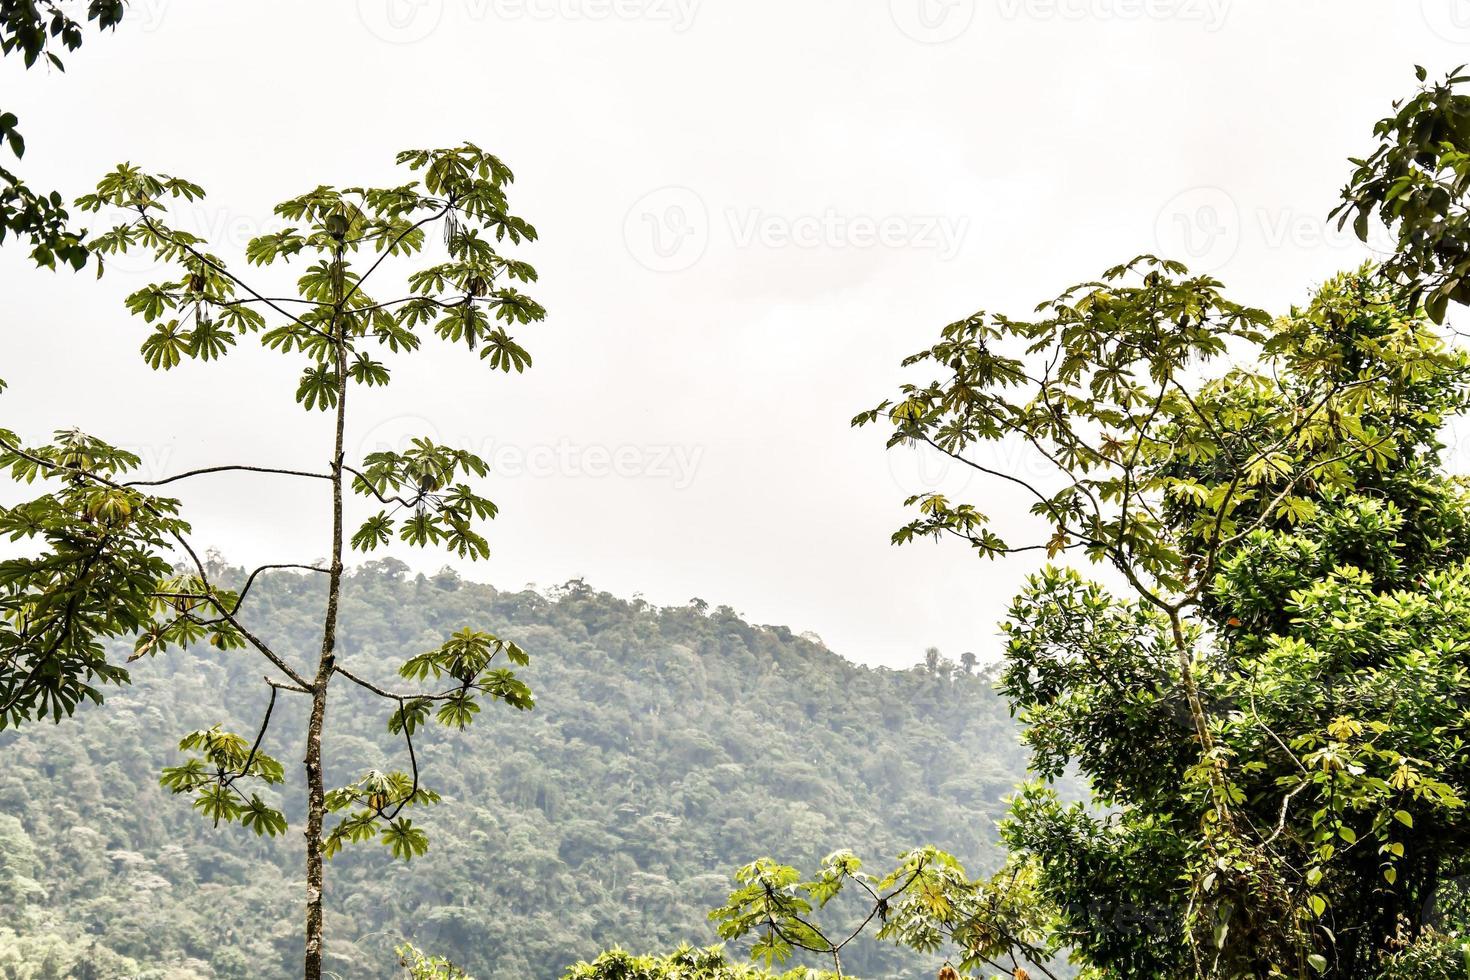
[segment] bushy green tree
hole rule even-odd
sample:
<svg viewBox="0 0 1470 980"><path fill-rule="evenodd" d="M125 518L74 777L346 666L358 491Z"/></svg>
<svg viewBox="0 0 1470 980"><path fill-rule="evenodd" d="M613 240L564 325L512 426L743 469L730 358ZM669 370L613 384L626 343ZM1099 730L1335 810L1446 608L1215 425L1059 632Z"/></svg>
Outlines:
<svg viewBox="0 0 1470 980"><path fill-rule="evenodd" d="M763 858L736 871L737 889L709 916L718 923L721 937L732 940L755 935L750 955L770 963L785 962L800 950L832 966L830 977L844 977L843 951L867 933L931 956L947 948L955 951L959 970L994 970L1023 976L1030 969L1053 980L1058 978L1047 964L1057 953L1056 927L1048 903L1036 890L1036 867L1029 861L1013 861L988 880L972 880L955 857L929 846L901 855L897 866L881 876L866 872L862 861L849 850L827 855L815 875L805 879L797 869ZM840 898L856 898L856 905L843 917L833 903ZM955 976L956 967L946 964L940 975Z"/></svg>
<svg viewBox="0 0 1470 980"><path fill-rule="evenodd" d="M685 946L666 956L636 956L617 949L606 952L590 963L579 963L569 969L562 980L819 980L828 975L802 968L798 968L778 975L731 961L720 947L699 949Z"/></svg>
<svg viewBox="0 0 1470 980"><path fill-rule="evenodd" d="M1215 281L1147 257L1065 293L1029 322L982 314L947 327L940 343L912 359L947 371L857 419L890 423L893 442L921 441L1032 496L1032 513L1051 530L1036 544L997 534L974 506L932 494L916 500L921 515L894 537L957 536L991 558L1034 547L1056 557L1075 549L1111 571L1109 585L1054 566L1033 577L1010 611L1002 688L1021 715L1043 779L1079 767L1105 810L1063 804L1041 785L1019 795L1003 834L1014 851L1040 860L1040 885L1081 959L1109 975L1368 975L1394 940L1419 929L1419 911L1465 854L1469 784L1460 731L1470 699L1470 601L1463 585L1470 548L1470 507L1463 487L1443 470L1438 432L1470 393L1467 360L1370 268L1332 280L1303 308L1275 320L1226 300ZM1029 480L989 464L985 442L1019 440L1055 468L1051 480Z"/></svg>
<svg viewBox="0 0 1470 980"><path fill-rule="evenodd" d="M90 436L64 431L50 445L26 446L11 432L0 430L0 466L19 482L41 481L55 489L0 513L0 533L37 544L39 553L0 564L0 727L48 714L60 719L84 699L101 701L101 684L127 680L126 667L109 660L111 639L136 636L132 660L195 644L255 651L268 671L269 701L253 735L202 727L179 742L185 761L164 771L162 782L215 824L238 822L259 836L283 833L288 821L269 788L284 781L284 767L266 751L278 694L310 701L305 732L305 976L317 980L322 970L324 861L347 843L376 839L405 861L425 852L429 840L406 811L440 799L421 779L413 735L430 720L455 729L471 724L485 700L529 710L532 693L504 664L525 665L529 658L516 643L468 626L401 664L400 675L418 685L405 691L355 672L339 649L339 607L347 551L370 552L394 539L479 560L490 551L480 529L497 508L471 486L488 468L475 454L418 438L411 445L349 460L345 444L349 394L390 383L389 359L410 355L431 335L480 355L493 370L522 372L531 358L508 331L543 318L544 310L516 287L537 278L533 267L498 250L536 238L535 228L509 210L510 170L494 156L466 143L454 148L403 152L397 160L412 176L403 184L382 188L320 186L275 208L290 227L252 240L245 251L249 265L300 264L299 277L281 292L245 281L199 237L169 226L167 202L202 198L203 190L186 180L122 165L77 203L84 212L114 212L118 222L88 243L99 256L142 249L170 272L129 296L126 305L149 326L140 353L156 371L220 359L249 337L302 367L294 399L308 412L328 413L333 422L323 471L306 471L230 462L154 480L135 478L138 458ZM226 588L194 545L175 499L155 495L160 486L224 473L293 480L321 492L326 564L274 563L252 570L235 588ZM330 692L338 679L385 701L388 729L403 738L404 769L369 768L358 780L328 790L321 748ZM309 664L294 663L252 628L248 600L260 576L287 570L321 576L326 592L317 652ZM394 265L427 250L431 228L442 243L384 299L371 293ZM367 506L366 519L349 517L350 497ZM183 561L176 572L165 559L171 553Z"/></svg>
<svg viewBox="0 0 1470 980"><path fill-rule="evenodd" d="M472 980L470 976L446 958L426 953L411 944L406 944L396 949L405 980Z"/></svg>
<svg viewBox="0 0 1470 980"><path fill-rule="evenodd" d="M1470 215L1465 196L1470 187L1470 98L1457 89L1470 79L1461 65L1436 84L1426 84L1427 74L1423 66L1415 69L1422 88L1412 97L1394 102L1392 114L1379 121L1373 130L1378 142L1369 155L1352 161L1357 166L1334 213L1340 229L1350 222L1358 237L1367 242L1376 219L1394 236L1395 248L1382 267L1385 275L1405 289L1410 306L1422 301L1430 318L1442 323L1449 304L1470 305Z"/></svg>

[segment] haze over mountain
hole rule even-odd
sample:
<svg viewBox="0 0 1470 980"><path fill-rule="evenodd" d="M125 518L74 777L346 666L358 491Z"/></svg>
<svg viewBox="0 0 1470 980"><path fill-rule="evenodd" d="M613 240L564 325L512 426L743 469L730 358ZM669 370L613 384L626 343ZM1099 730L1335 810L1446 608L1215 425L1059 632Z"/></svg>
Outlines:
<svg viewBox="0 0 1470 980"><path fill-rule="evenodd" d="M429 854L404 867L376 843L357 844L335 859L328 892L331 969L350 978L390 976L395 944L405 939L450 957L481 978L546 978L610 945L655 951L688 939L716 939L704 913L725 898L733 868L763 854L809 866L834 846L849 846L878 865L914 844L931 843L955 853L977 875L998 864L994 826L1003 798L1023 776L1026 755L991 681L946 662L900 671L860 667L783 627L751 625L726 606L661 608L613 597L575 581L548 593L497 591L447 572L426 578L391 560L365 565L350 577L343 608L342 656L355 672L389 682L397 665L461 626L488 628L523 645L535 659L523 673L539 702L529 715L495 704L463 734L426 729L415 741L426 780L446 801L415 816L434 840ZM268 694L254 658L237 653L170 653L134 664L134 683L73 720L0 735L6 764L0 777L0 968L26 962L38 977L238 978L292 975L299 952L299 813L300 746L268 736L264 748L287 765L283 799L293 829L277 840L215 828L157 785L158 769L179 759L173 745L188 731L216 724L253 733ZM402 744L387 734L379 704L350 695L334 703L328 786L348 782L370 768L403 768ZM278 648L305 659L319 624L318 581L279 573L254 586L253 618ZM853 950L849 965L864 978L933 976L927 964L876 944ZM300 733L304 705L282 696L271 732Z"/></svg>

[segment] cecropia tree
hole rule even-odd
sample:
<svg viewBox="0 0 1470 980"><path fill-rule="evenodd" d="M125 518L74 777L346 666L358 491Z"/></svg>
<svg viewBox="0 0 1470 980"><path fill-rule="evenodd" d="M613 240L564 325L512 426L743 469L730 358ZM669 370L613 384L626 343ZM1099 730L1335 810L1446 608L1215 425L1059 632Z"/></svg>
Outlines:
<svg viewBox="0 0 1470 980"><path fill-rule="evenodd" d="M260 655L270 696L258 728L246 736L214 727L184 736L185 761L164 771L161 781L215 823L239 822L260 836L283 833L288 822L265 787L283 782L284 768L267 750L290 739L269 727L278 696L310 700L309 725L303 733L305 778L305 977L323 975L323 862L346 844L377 838L405 861L424 851L429 841L406 813L439 797L422 781L412 737L430 719L456 729L471 724L486 699L529 710L533 694L504 663L525 665L528 656L514 643L470 626L404 661L401 688L357 673L338 646L340 591L348 552L370 552L394 540L481 560L490 552L481 528L497 508L473 487L488 468L478 456L424 439L350 460L344 443L350 394L391 382L390 360L406 358L432 336L478 356L493 370L521 372L532 360L509 330L544 319L544 309L516 287L537 279L532 266L502 253L502 248L536 239L535 228L509 211L510 170L493 155L469 145L398 154L411 177L397 187L319 187L274 209L290 226L247 244L248 265L297 264L295 284L277 290L235 271L199 237L169 225L169 202L199 200L204 191L189 181L121 165L76 204L85 212L115 212L119 222L87 243L98 258L141 249L168 270L166 278L133 292L126 304L149 328L140 350L151 368L167 371L186 360L217 361L247 337L302 366L294 397L304 411L327 413L332 420L320 467L308 471L233 460L155 480L136 479L139 458L88 434L62 431L47 445L27 445L12 432L0 430L0 463L17 482L41 481L49 492L0 512L0 533L31 543L32 555L0 562L0 727L69 714L83 701L101 702L105 684L126 682L128 668L113 657L119 637L135 638L131 660L194 642ZM233 590L216 581L174 499L158 493L160 486L220 475L301 482L303 499L321 506L326 562L284 561L254 569ZM388 729L403 739L403 762L330 789L325 780L322 741L333 693L346 682L383 701ZM260 576L287 570L324 579L326 600L315 661L301 664L274 649L251 624L250 591Z"/></svg>

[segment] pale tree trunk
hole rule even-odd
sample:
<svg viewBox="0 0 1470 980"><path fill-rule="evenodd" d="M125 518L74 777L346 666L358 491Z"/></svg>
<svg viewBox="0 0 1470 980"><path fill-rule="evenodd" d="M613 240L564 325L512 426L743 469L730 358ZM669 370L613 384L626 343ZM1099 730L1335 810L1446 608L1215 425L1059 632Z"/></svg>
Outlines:
<svg viewBox="0 0 1470 980"><path fill-rule="evenodd" d="M332 657L328 641L324 642L312 704L305 763L308 786L308 811L306 831L306 876L307 892L304 976L308 980L321 980L323 949L323 901L324 869L322 835L324 816L324 784L321 763L321 735L325 717L327 697L326 682L331 674Z"/></svg>
<svg viewBox="0 0 1470 980"><path fill-rule="evenodd" d="M1203 703L1193 669L1192 656L1184 635L1180 614L1177 608L1170 608L1168 612L1177 659L1187 703L1200 746L1201 759L1208 766L1210 785L1216 799L1216 806L1223 824L1229 827L1233 825L1225 783L1215 758L1213 738L1209 730L1209 719Z"/></svg>
<svg viewBox="0 0 1470 980"><path fill-rule="evenodd" d="M343 567L343 480L347 369L345 339L341 322L341 247L336 255L338 308L332 326L337 374L337 401L335 423L335 446L332 460L333 526L328 594L319 661L312 694L312 707L304 762L308 787L308 808L305 834L307 899L304 980L321 980L324 949L323 919L324 860L322 834L325 814L321 745L329 684L334 672L336 631Z"/></svg>

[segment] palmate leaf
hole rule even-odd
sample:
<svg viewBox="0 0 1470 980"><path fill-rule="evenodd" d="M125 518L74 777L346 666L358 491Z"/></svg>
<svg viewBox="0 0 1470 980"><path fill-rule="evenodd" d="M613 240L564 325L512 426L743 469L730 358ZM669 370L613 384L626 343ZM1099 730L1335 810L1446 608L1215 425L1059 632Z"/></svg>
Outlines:
<svg viewBox="0 0 1470 980"><path fill-rule="evenodd" d="M442 316L434 325L434 330L437 335L446 340L457 343L463 341L471 350L475 349L479 342L489 331L489 320L483 308L469 302L462 302L442 311Z"/></svg>
<svg viewBox="0 0 1470 980"><path fill-rule="evenodd" d="M526 324L544 319L546 314L545 308L527 296L514 289L507 288L495 291L492 304L495 310L496 318L507 323Z"/></svg>
<svg viewBox="0 0 1470 980"><path fill-rule="evenodd" d="M408 544L420 547L425 547L439 542L444 536L437 519L429 513L420 512L405 520L400 529L400 538Z"/></svg>
<svg viewBox="0 0 1470 980"><path fill-rule="evenodd" d="M194 328L182 335L185 343L185 349L189 356L205 361L221 358L236 343L235 336L217 324L205 320L197 323Z"/></svg>
<svg viewBox="0 0 1470 980"><path fill-rule="evenodd" d="M490 557L490 548L487 540L471 529L467 521L457 515L452 510L441 511L439 522L443 529L443 537L446 548L460 557L482 560Z"/></svg>
<svg viewBox="0 0 1470 980"><path fill-rule="evenodd" d="M529 687L515 677L511 671L502 669L489 672L478 686L486 695L502 701L508 705L519 710L532 710L535 705L534 695Z"/></svg>
<svg viewBox="0 0 1470 980"><path fill-rule="evenodd" d="M371 316L372 334L382 346L386 347L393 353L416 351L420 345L420 340L412 330L400 325L397 319L389 311L377 310Z"/></svg>
<svg viewBox="0 0 1470 980"><path fill-rule="evenodd" d="M429 841L425 832L413 828L411 821L398 815L406 807L430 805L442 802L439 794L422 786L417 786L409 773L371 770L354 783L328 792L325 799L326 810L336 812L357 808L342 819L328 836L325 848L327 857L335 855L345 843L356 843L379 837L392 849L395 858L407 860L426 852Z"/></svg>
<svg viewBox="0 0 1470 980"><path fill-rule="evenodd" d="M380 512L365 521L351 539L351 546L355 549L366 553L391 543L394 524L386 512Z"/></svg>
<svg viewBox="0 0 1470 980"><path fill-rule="evenodd" d="M241 814L241 821L244 826L254 831L258 837L268 835L272 837L285 833L288 828L287 820L280 811L265 805L258 796L253 795Z"/></svg>
<svg viewBox="0 0 1470 980"><path fill-rule="evenodd" d="M278 258L287 258L300 252L306 244L305 239L294 229L285 229L280 232L259 236L250 240L246 247L247 263L254 265L269 265Z"/></svg>
<svg viewBox="0 0 1470 980"><path fill-rule="evenodd" d="M531 355L502 330L496 329L485 338L485 345L480 356L489 362L490 367L508 373L512 370L520 373L530 366L532 361Z"/></svg>
<svg viewBox="0 0 1470 980"><path fill-rule="evenodd" d="M218 323L223 327L230 329L241 335L262 330L266 327L266 321L264 316L251 308L237 304L217 306L215 315Z"/></svg>
<svg viewBox="0 0 1470 980"><path fill-rule="evenodd" d="M457 729L464 729L473 722L474 718L480 711L480 707L473 698L465 694L458 694L442 703L436 713L436 719L440 724Z"/></svg>
<svg viewBox="0 0 1470 980"><path fill-rule="evenodd" d="M498 506L493 502L477 494L467 485L459 484L454 486L450 492L444 499L444 507L466 517L472 517L479 520L492 520L498 515Z"/></svg>
<svg viewBox="0 0 1470 980"><path fill-rule="evenodd" d="M348 370L349 377L356 382L370 386L389 384L390 372L385 365L372 359L365 353L359 353L354 361L349 365Z"/></svg>
<svg viewBox="0 0 1470 980"><path fill-rule="evenodd" d="M377 834L377 821L373 813L365 812L344 819L333 829L324 842L324 857L329 859L339 853L344 843L357 843L374 838Z"/></svg>
<svg viewBox="0 0 1470 980"><path fill-rule="evenodd" d="M296 400L308 410L316 409L324 411L336 406L338 399L338 373L328 364L318 364L306 369L303 374L296 393Z"/></svg>
<svg viewBox="0 0 1470 980"><path fill-rule="evenodd" d="M396 734L405 731L410 735L414 734L428 719L432 703L428 698L415 698L405 702L402 708L394 711L390 716L388 722L389 733Z"/></svg>
<svg viewBox="0 0 1470 980"><path fill-rule="evenodd" d="M199 811L216 826L222 822L231 822L241 815L242 807L226 787L215 785L201 789L195 799L194 808Z"/></svg>
<svg viewBox="0 0 1470 980"><path fill-rule="evenodd" d="M181 331L179 321L172 320L156 329L143 343L140 350L149 366L156 370L167 370L178 365L185 354L190 352L190 339L186 332Z"/></svg>
<svg viewBox="0 0 1470 980"><path fill-rule="evenodd" d="M406 862L427 852L429 845L428 837L424 832L413 827L412 821L406 818L400 818L391 822L382 830L381 839L383 844L389 847L393 856Z"/></svg>
<svg viewBox="0 0 1470 980"><path fill-rule="evenodd" d="M206 771L203 761L196 758L187 760L182 766L163 768L160 780L161 785L175 794L191 792L213 779L213 775Z"/></svg>

